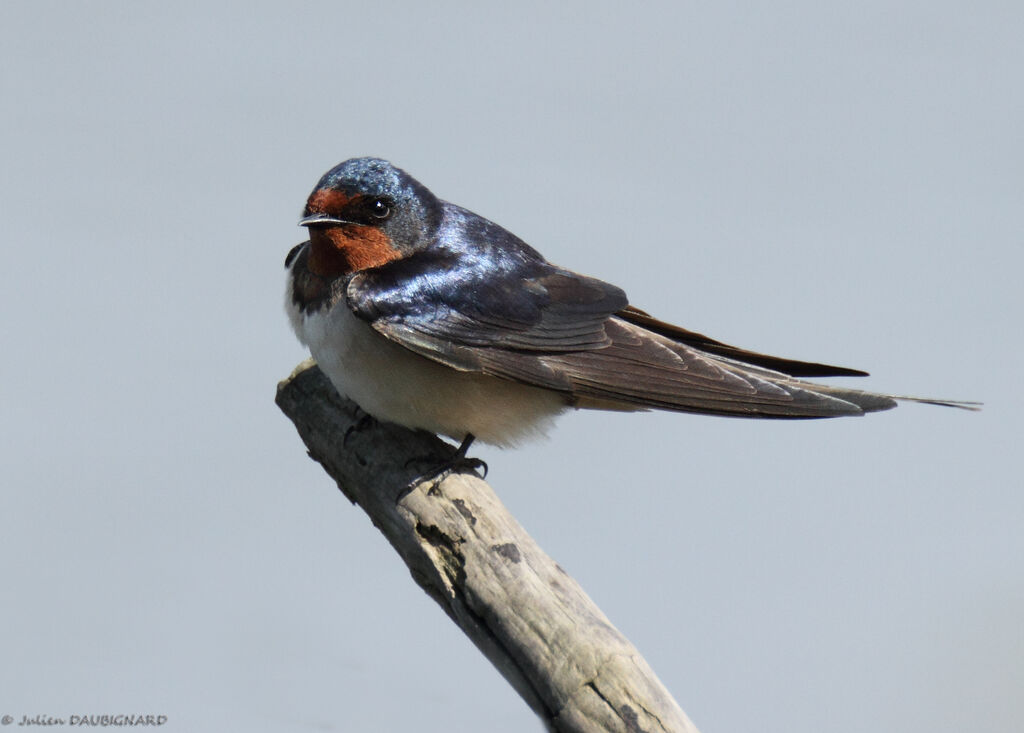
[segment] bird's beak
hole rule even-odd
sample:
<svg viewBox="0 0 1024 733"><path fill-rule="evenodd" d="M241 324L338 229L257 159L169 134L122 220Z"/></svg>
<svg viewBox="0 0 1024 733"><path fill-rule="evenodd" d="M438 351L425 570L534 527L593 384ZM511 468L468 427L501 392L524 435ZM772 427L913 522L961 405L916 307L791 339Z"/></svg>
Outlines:
<svg viewBox="0 0 1024 733"><path fill-rule="evenodd" d="M305 217L298 222L299 226L314 228L315 227L325 227L338 226L353 223L349 221L341 219L322 213L318 213Z"/></svg>

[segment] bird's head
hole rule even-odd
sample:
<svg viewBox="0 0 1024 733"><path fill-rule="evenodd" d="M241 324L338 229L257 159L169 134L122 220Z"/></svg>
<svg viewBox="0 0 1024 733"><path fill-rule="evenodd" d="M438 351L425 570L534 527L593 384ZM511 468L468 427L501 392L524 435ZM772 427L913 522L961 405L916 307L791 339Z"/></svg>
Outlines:
<svg viewBox="0 0 1024 733"><path fill-rule="evenodd" d="M308 199L300 225L309 228L311 247L308 268L322 277L338 277L357 271L373 268L414 253L432 241L439 227L442 205L431 192L406 173L384 160L373 158L354 158L337 165L322 177Z"/></svg>

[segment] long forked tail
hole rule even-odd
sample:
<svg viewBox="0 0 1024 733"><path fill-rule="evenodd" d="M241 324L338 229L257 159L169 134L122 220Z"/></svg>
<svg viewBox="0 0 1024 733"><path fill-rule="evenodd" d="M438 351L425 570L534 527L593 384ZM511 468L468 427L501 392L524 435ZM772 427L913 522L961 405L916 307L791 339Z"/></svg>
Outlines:
<svg viewBox="0 0 1024 733"><path fill-rule="evenodd" d="M898 401L916 402L917 403L949 407L971 411L981 411L983 404L982 402L925 398L910 396L895 395L891 397Z"/></svg>
<svg viewBox="0 0 1024 733"><path fill-rule="evenodd" d="M757 383L757 378L792 391L793 401L774 405L769 396L761 395L744 405L742 397L731 402L724 400L688 407L683 405L659 404L663 409L680 409L731 415L781 418L822 417L860 414L891 409L902 401L951 407L979 412L982 403L978 402L883 394L838 386L805 381L805 377L868 376L864 371L823 364L776 357L735 347L657 319L631 305L615 314L620 320L644 330L647 335L667 339L667 346L685 359L686 354L700 354L706 359Z"/></svg>
<svg viewBox="0 0 1024 733"><path fill-rule="evenodd" d="M742 374L748 378L758 376L790 392L798 404L817 400L826 400L814 406L810 414L789 413L787 409L767 410L763 417L829 417L847 414L860 414L888 410L896 407L899 402L910 402L954 408L971 411L980 411L983 403L971 401L951 400L881 393L834 385L811 382L757 367L753 367L719 357L719 362L729 362L742 369Z"/></svg>
<svg viewBox="0 0 1024 733"><path fill-rule="evenodd" d="M862 414L893 409L900 402L914 402L980 412L982 403L978 402L895 395L809 381L728 357L716 355L707 357L721 368L729 369L734 376L740 376L756 387L757 397L747 396L717 409L699 408L695 410L727 415L770 418L820 418ZM771 394L771 384L789 394L789 401L777 403L769 399L758 399L764 393Z"/></svg>

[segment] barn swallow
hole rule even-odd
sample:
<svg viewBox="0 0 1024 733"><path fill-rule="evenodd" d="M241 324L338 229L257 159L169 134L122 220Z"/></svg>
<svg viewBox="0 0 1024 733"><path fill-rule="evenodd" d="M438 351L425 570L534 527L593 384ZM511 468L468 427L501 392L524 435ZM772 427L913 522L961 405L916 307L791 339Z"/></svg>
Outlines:
<svg viewBox="0 0 1024 733"><path fill-rule="evenodd" d="M898 399L974 409L973 404L887 395L804 381L804 377L865 376L863 371L775 357L737 348L655 318L631 305L621 288L549 263L541 254L499 225L456 205L441 200L404 171L379 158L355 158L326 172L308 198L300 225L308 229L310 239L294 247L287 256L288 282L285 304L295 331L339 392L379 419L461 440L460 458L474 439L507 447L542 433L556 416L572 407L632 411L653 409L750 418L821 418L855 415L894 408Z"/></svg>

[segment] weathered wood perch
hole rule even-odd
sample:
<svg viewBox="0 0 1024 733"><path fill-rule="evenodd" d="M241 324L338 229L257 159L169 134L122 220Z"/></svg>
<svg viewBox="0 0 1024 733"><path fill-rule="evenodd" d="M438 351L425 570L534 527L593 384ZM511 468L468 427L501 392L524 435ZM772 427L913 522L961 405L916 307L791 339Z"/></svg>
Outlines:
<svg viewBox="0 0 1024 733"><path fill-rule="evenodd" d="M278 386L276 403L294 423L312 458L320 463L346 496L363 509L405 561L415 581L444 609L552 730L590 733L602 731L698 733L695 727L665 689L640 654L608 620L571 577L546 555L502 505L487 483L473 475L455 474L441 482L425 481L405 494L409 482L453 455L455 449L434 436L371 420L353 403L341 398L313 362L307 361Z"/></svg>

